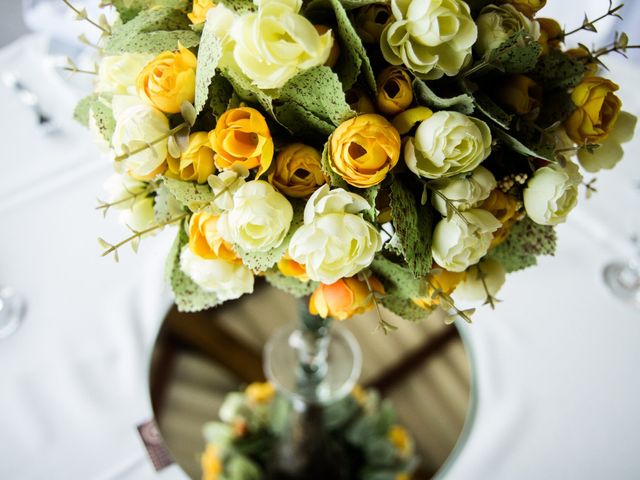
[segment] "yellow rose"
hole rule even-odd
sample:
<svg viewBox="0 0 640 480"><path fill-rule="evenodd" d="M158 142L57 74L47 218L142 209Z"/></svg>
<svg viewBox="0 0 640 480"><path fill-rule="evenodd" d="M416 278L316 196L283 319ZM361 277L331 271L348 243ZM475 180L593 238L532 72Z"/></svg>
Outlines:
<svg viewBox="0 0 640 480"><path fill-rule="evenodd" d="M401 457L406 458L410 456L413 452L413 442L407 430L403 427L399 425L392 425L387 434L387 438L394 447Z"/></svg>
<svg viewBox="0 0 640 480"><path fill-rule="evenodd" d="M236 261L237 257L232 246L221 237L218 228L218 216L209 214L204 212L197 212L190 219L188 232L189 236L189 246L192 252L202 258L207 259L219 259L229 261Z"/></svg>
<svg viewBox="0 0 640 480"><path fill-rule="evenodd" d="M565 122L566 133L573 141L580 145L587 143L596 143L606 139L616 122L622 104L619 98L613 93L619 89L618 85L607 79L591 76L584 79L573 91L571 97L573 102L577 107Z"/></svg>
<svg viewBox="0 0 640 480"><path fill-rule="evenodd" d="M309 277L307 274L305 265L299 263L294 260L287 254L286 254L278 261L277 266L279 270L284 276L296 278L302 282L306 282L309 281Z"/></svg>
<svg viewBox="0 0 640 480"><path fill-rule="evenodd" d="M374 302L366 282L361 280L355 277L343 278L331 284L320 284L311 296L309 304L309 310L314 315L319 315L324 318L330 317L339 320L344 320L354 315L363 313L373 308ZM384 288L377 278L370 276L368 280L374 292L384 294Z"/></svg>
<svg viewBox="0 0 640 480"><path fill-rule="evenodd" d="M486 200L481 204L480 208L488 211L493 214L496 219L502 223L502 227L493 233L494 236L490 247L495 247L503 242L510 233L511 229L518 219L518 201L512 196L504 193L498 189L494 189Z"/></svg>
<svg viewBox="0 0 640 480"><path fill-rule="evenodd" d="M388 5L380 4L370 4L358 9L355 19L355 27L358 34L364 43L378 44L382 35L382 32L392 19L391 9Z"/></svg>
<svg viewBox="0 0 640 480"><path fill-rule="evenodd" d="M503 3L507 3L513 5L517 9L529 17L533 19L534 14L545 6L547 0L507 0Z"/></svg>
<svg viewBox="0 0 640 480"><path fill-rule="evenodd" d="M206 132L195 132L190 134L188 146L179 159L174 158L170 156L167 157L168 170L167 175L173 177L186 181L194 181L201 184L206 182L209 175L215 173L214 154L209 142L208 135Z"/></svg>
<svg viewBox="0 0 640 480"><path fill-rule="evenodd" d="M234 165L240 165L248 169L259 167L256 179L260 177L270 166L273 158L274 150L274 144L266 120L260 112L250 107L239 107L227 111L219 119L214 130L209 133L209 140L215 153L215 164L220 169L227 169Z"/></svg>
<svg viewBox="0 0 640 480"><path fill-rule="evenodd" d="M269 382L254 382L247 386L245 393L250 404L256 405L269 403L274 397L276 393L276 390L273 384Z"/></svg>
<svg viewBox="0 0 640 480"><path fill-rule="evenodd" d="M350 119L342 123L333 133L330 138L329 159L332 170L340 175L348 184L361 188L366 188L382 182L389 171L394 168L399 159L401 143L400 135L393 125L382 116L375 114L365 114Z"/></svg>
<svg viewBox="0 0 640 480"><path fill-rule="evenodd" d="M218 447L212 444L208 444L204 452L201 457L201 468L203 473L202 480L218 480L223 470L223 465L220 457L220 453Z"/></svg>
<svg viewBox="0 0 640 480"><path fill-rule="evenodd" d="M508 76L497 91L497 98L500 103L509 108L519 115L525 115L539 108L542 100L543 90L537 83L527 76L520 74Z"/></svg>
<svg viewBox="0 0 640 480"><path fill-rule="evenodd" d="M559 48L561 43L560 39L563 34L562 28L556 20L549 18L538 18L537 21L540 26L540 36L538 40L542 48L541 55L547 55L550 48L557 49Z"/></svg>
<svg viewBox="0 0 640 480"><path fill-rule="evenodd" d="M281 150L277 156L275 162L275 168L271 170L268 176L269 182L279 191L288 196L296 198L308 198L317 188L326 183L326 180L321 168L321 153L314 148L300 143L288 145Z"/></svg>
<svg viewBox="0 0 640 480"><path fill-rule="evenodd" d="M187 14L190 21L195 25L205 22L208 10L216 6L212 0L193 0L192 12Z"/></svg>
<svg viewBox="0 0 640 480"><path fill-rule="evenodd" d="M165 113L179 113L183 102L193 102L195 94L195 83L196 57L192 52L180 45L178 52L165 51L148 63L138 76L136 84L138 93L144 100Z"/></svg>
<svg viewBox="0 0 640 480"><path fill-rule="evenodd" d="M464 272L454 272L442 269L437 272L428 276L427 296L414 298L411 300L418 306L428 310L440 304L440 299L437 295L434 299L432 296L437 289L448 295L452 293L460 282L461 282L465 279L466 273Z"/></svg>
<svg viewBox="0 0 640 480"><path fill-rule="evenodd" d="M325 62L324 65L331 68L335 66L339 58L341 51L340 46L337 41L333 32L328 26L324 25L315 25L316 32L322 36L329 31L332 38L332 45L329 56Z"/></svg>
<svg viewBox="0 0 640 480"><path fill-rule="evenodd" d="M375 113L375 109L374 105L372 101L369 97L364 90L358 87L353 87L346 92L346 102L350 105L351 109L359 114L370 113Z"/></svg>
<svg viewBox="0 0 640 480"><path fill-rule="evenodd" d="M411 104L413 100L413 93L411 79L405 68L395 66L391 66L384 69L378 77L377 82L378 83L377 102L378 109L385 115L395 115L407 109Z"/></svg>

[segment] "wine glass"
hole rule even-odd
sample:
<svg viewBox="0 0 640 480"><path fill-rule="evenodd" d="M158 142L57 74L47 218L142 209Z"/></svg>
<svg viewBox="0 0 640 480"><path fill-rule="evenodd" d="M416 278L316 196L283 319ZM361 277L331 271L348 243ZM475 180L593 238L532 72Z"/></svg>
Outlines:
<svg viewBox="0 0 640 480"><path fill-rule="evenodd" d="M26 303L23 297L10 286L0 286L0 339L6 338L14 333L21 325L26 309Z"/></svg>

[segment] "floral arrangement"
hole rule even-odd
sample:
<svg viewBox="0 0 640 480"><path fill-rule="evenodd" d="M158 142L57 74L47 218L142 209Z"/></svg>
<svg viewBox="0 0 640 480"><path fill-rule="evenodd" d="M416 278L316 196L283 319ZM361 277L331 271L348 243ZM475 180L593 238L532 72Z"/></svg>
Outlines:
<svg viewBox="0 0 640 480"><path fill-rule="evenodd" d="M467 320L477 304L493 304L507 274L536 264L536 257L555 253L555 226L565 221L579 199L579 189L596 190L581 174L614 167L623 155L621 145L632 137L636 118L622 110L615 82L601 76L603 56L633 48L623 32L603 48L564 48L565 39L577 30L595 31L599 19L618 15L622 5L610 5L603 15L566 32L555 20L536 17L546 0L306 0L111 0L119 17L113 22L90 19L85 11L75 11L105 33L98 46L104 55L96 69L95 92L79 103L75 117L94 132L99 142L113 157L116 174L107 183L108 197L98 208L117 211L132 235L116 244L100 239L106 256L129 243L136 249L140 240L171 224L180 227L166 267L178 307L186 312L208 308L252 292L256 275L296 296L310 295L310 312L341 320L381 305L408 320L422 319L438 306ZM379 316L385 331L395 327Z"/></svg>
<svg viewBox="0 0 640 480"><path fill-rule="evenodd" d="M276 393L275 387L269 383L252 383L242 392L229 393L219 411L220 422L210 422L203 427L207 446L201 457L203 480L258 480L263 478L277 447L276 440L282 436L289 415L290 403ZM405 428L396 423L394 411L388 402L381 402L377 392L356 387L349 396L329 407L324 417L328 434L326 441L334 446L333 450L343 453L333 458L334 463L339 463L344 467L343 478L366 480L408 480L417 463L414 453L414 442Z"/></svg>

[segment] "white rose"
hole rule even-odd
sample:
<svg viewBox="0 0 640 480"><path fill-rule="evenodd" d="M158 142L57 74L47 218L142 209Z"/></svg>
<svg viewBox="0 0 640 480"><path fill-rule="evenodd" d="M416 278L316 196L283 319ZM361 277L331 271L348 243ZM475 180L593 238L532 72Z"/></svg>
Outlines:
<svg viewBox="0 0 640 480"><path fill-rule="evenodd" d="M480 209L473 209L462 213L463 218L456 214L449 219L444 218L435 227L432 240L432 252L434 261L441 267L447 270L455 272L462 272L472 265L476 264L488 251L495 231L499 229L502 225L490 212Z"/></svg>
<svg viewBox="0 0 640 480"><path fill-rule="evenodd" d="M125 167L133 176L140 178L149 178L166 160L168 148L168 136L170 129L169 121L163 113L151 106L142 104L135 104L121 112L116 118L116 125L112 139L112 144L117 155L123 155L127 152L131 152L143 147L148 147L129 157L124 161Z"/></svg>
<svg viewBox="0 0 640 480"><path fill-rule="evenodd" d="M128 94L132 95L136 94L136 81L139 73L154 57L148 54L130 53L125 53L120 55L105 56L102 60L98 69L98 78L96 88L96 92L109 92L117 94Z"/></svg>
<svg viewBox="0 0 640 480"><path fill-rule="evenodd" d="M546 166L536 170L533 177L528 182L523 194L525 210L530 218L535 222L541 225L556 225L565 221L567 216L577 203L578 197L578 188L582 181L582 178L578 171L578 167L572 163L567 163L565 168L555 165Z"/></svg>
<svg viewBox="0 0 640 480"><path fill-rule="evenodd" d="M385 60L394 65L405 65L419 77L427 79L437 79L444 75L455 76L471 58L471 49L477 37L477 28L470 14L469 6L463 0L391 0L391 6L394 19L384 30L381 37L381 47Z"/></svg>
<svg viewBox="0 0 640 480"><path fill-rule="evenodd" d="M621 144L628 142L633 138L635 128L637 121L637 117L628 112L622 111L619 115L614 128L609 135L604 141L600 142L600 146L591 153L584 149L578 150L578 159L581 165L589 172L594 173L604 169L612 169L622 158L624 153Z"/></svg>
<svg viewBox="0 0 640 480"><path fill-rule="evenodd" d="M280 88L290 79L301 71L324 64L328 58L333 44L333 38L330 30L321 36L311 22L298 13L302 4L302 0L270 0L258 2L258 11L254 13L247 13L237 19L234 23L230 34L234 41L233 56L238 67L258 87L262 89Z"/></svg>
<svg viewBox="0 0 640 480"><path fill-rule="evenodd" d="M466 302L484 302L487 298L487 291L492 297L496 297L506 280L506 271L498 261L488 258L482 260L478 265L470 267L463 281L457 286L453 294L454 299ZM482 276L484 276L484 283L482 277Z"/></svg>
<svg viewBox="0 0 640 480"><path fill-rule="evenodd" d="M382 248L382 240L378 231L358 214L369 206L365 199L342 189L329 190L328 186L324 186L312 194L305 208L305 223L294 233L289 246L289 255L295 261L305 265L308 276L312 279L327 284L331 284L342 278L354 275L371 264L376 252Z"/></svg>
<svg viewBox="0 0 640 480"><path fill-rule="evenodd" d="M523 30L534 40L538 40L540 36L540 27L537 21L531 20L511 5L507 4L501 6L489 5L483 8L476 22L478 29L478 39L474 47L474 49L478 55L484 55L492 50L497 48L512 35Z"/></svg>
<svg viewBox="0 0 640 480"><path fill-rule="evenodd" d="M103 183L103 188L107 194L106 202L113 205L113 208L120 210L130 208L134 202L135 198L147 189L147 183L133 178L125 174L113 174Z"/></svg>
<svg viewBox="0 0 640 480"><path fill-rule="evenodd" d="M467 210L481 204L497 186L496 180L492 173L484 167L480 166L469 174L462 174L438 181L433 185L435 189L451 201L458 210ZM433 207L444 216L448 216L447 205L444 199L436 194L431 195L431 200Z"/></svg>
<svg viewBox="0 0 640 480"><path fill-rule="evenodd" d="M121 211L120 218L121 223L138 232L151 228L157 224L154 207L154 199L151 197L144 197L140 198L136 198L130 207Z"/></svg>
<svg viewBox="0 0 640 480"><path fill-rule="evenodd" d="M221 214L218 223L218 229L223 239L249 252L263 252L278 247L284 239L290 227L293 215L293 209L288 200L268 183L261 180L255 180L243 184L233 195L233 205L232 209Z"/></svg>
<svg viewBox="0 0 640 480"><path fill-rule="evenodd" d="M204 291L215 293L221 302L238 298L244 294L253 292L254 282L254 276L250 269L240 262L231 262L219 259L204 259L194 254L187 244L182 250L180 257L180 269Z"/></svg>
<svg viewBox="0 0 640 480"><path fill-rule="evenodd" d="M419 125L413 138L409 138L405 146L404 158L408 168L418 176L433 179L450 176L474 170L491 152L492 139L490 130L486 123L478 119L457 112L441 111L434 114Z"/></svg>

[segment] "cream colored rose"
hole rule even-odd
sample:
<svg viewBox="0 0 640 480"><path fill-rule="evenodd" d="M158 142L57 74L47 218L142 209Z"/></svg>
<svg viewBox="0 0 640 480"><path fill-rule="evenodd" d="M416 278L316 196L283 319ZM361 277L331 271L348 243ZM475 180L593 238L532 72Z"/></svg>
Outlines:
<svg viewBox="0 0 640 480"><path fill-rule="evenodd" d="M122 210L119 219L121 223L138 232L151 228L157 224L154 207L154 199L151 197L144 197L140 198L136 198L128 209Z"/></svg>
<svg viewBox="0 0 640 480"><path fill-rule="evenodd" d="M529 19L512 5L508 4L500 6L490 5L483 8L476 22L478 29L478 39L474 46L474 51L479 55L483 55L498 47L512 35L522 30L524 30L532 39L537 41L540 37L540 27L537 21Z"/></svg>
<svg viewBox="0 0 640 480"><path fill-rule="evenodd" d="M467 271L464 279L455 289L453 296L456 301L471 302L485 302L487 298L487 291L492 297L496 296L504 284L506 279L506 272L503 266L497 261L491 258L487 258L480 261L478 265L470 267Z"/></svg>
<svg viewBox="0 0 640 480"><path fill-rule="evenodd" d="M301 264L305 265L307 274L312 279L327 284L331 284L342 278L352 276L370 265L376 252L382 248L382 240L378 231L358 214L369 206L365 199L342 189L330 190L326 184L316 191L309 200L305 208L304 223L294 234L289 245L289 254L292 259Z"/></svg>
<svg viewBox="0 0 640 480"><path fill-rule="evenodd" d="M474 171L469 174L462 174L435 182L433 186L438 192L451 201L456 208L460 210L467 210L471 208L479 206L490 194L492 190L496 188L497 184L496 180L492 173L486 168L479 166ZM448 216L447 205L444 198L434 193L431 197L432 206L444 216Z"/></svg>
<svg viewBox="0 0 640 480"><path fill-rule="evenodd" d="M477 37L477 28L470 14L469 6L463 0L391 0L391 6L394 19L383 31L380 43L384 58L393 65L403 64L421 78L436 79L444 75L455 76L471 58L471 49Z"/></svg>
<svg viewBox="0 0 640 480"><path fill-rule="evenodd" d="M600 146L591 153L585 149L578 150L578 159L583 168L587 171L593 173L597 172L603 169L611 169L622 159L624 152L621 145L630 141L633 137L635 128L637 121L637 117L628 112L622 111L619 115L614 126L612 131L606 139L600 142Z"/></svg>
<svg viewBox="0 0 640 480"><path fill-rule="evenodd" d="M419 125L413 138L408 139L405 146L405 161L410 170L418 176L433 179L450 176L474 170L491 152L492 139L490 130L486 123L478 119L457 112L441 111L434 114Z"/></svg>
<svg viewBox="0 0 640 480"><path fill-rule="evenodd" d="M442 219L435 227L432 240L432 252L434 261L441 267L452 272L462 272L472 265L476 264L487 253L493 238L493 233L503 225L490 213L481 209L472 209L462 213L463 219L458 215L454 215L449 219Z"/></svg>
<svg viewBox="0 0 640 480"><path fill-rule="evenodd" d="M116 210L123 210L131 207L135 199L143 194L147 188L147 183L135 179L127 175L116 173L107 178L103 185L103 188L107 195L106 202L112 205Z"/></svg>
<svg viewBox="0 0 640 480"><path fill-rule="evenodd" d="M233 48L233 57L238 67L258 87L262 89L280 88L291 78L301 71L324 64L329 57L333 43L332 31L320 35L311 22L298 13L302 5L302 0L271 0L258 2L258 12L248 13L237 18L233 25L230 34L235 44Z"/></svg>
<svg viewBox="0 0 640 480"><path fill-rule="evenodd" d="M167 157L168 143L168 135L170 130L169 121L163 113L151 106L142 104L136 104L122 111L116 119L116 125L112 139L112 144L117 155L123 155L144 147L148 147L132 155L124 160L125 169L133 176L143 179L147 179L153 176L163 165Z"/></svg>
<svg viewBox="0 0 640 480"><path fill-rule="evenodd" d="M231 244L235 244L246 251L255 252L263 252L278 247L282 242L290 227L293 215L293 209L287 198L275 190L269 183L259 180L254 180L244 184L233 194L233 205L232 209L222 214L218 222L218 227L221 237Z"/></svg>
<svg viewBox="0 0 640 480"><path fill-rule="evenodd" d="M115 55L103 57L98 68L98 72L96 88L96 92L101 92L128 95L136 95L136 80L138 75L141 71L154 57L153 55L136 53L125 53L120 55Z"/></svg>
<svg viewBox="0 0 640 480"><path fill-rule="evenodd" d="M576 165L568 162L565 168L555 165L551 165L539 168L528 182L523 194L525 208L528 215L534 222L543 225L556 225L565 221L567 216L576 205L578 200L578 188L583 180Z"/></svg>
<svg viewBox="0 0 640 480"><path fill-rule="evenodd" d="M234 262L218 259L204 259L194 254L187 245L182 250L180 257L180 269L204 291L215 293L221 302L238 298L244 294L253 292L254 282L253 272L240 262Z"/></svg>

